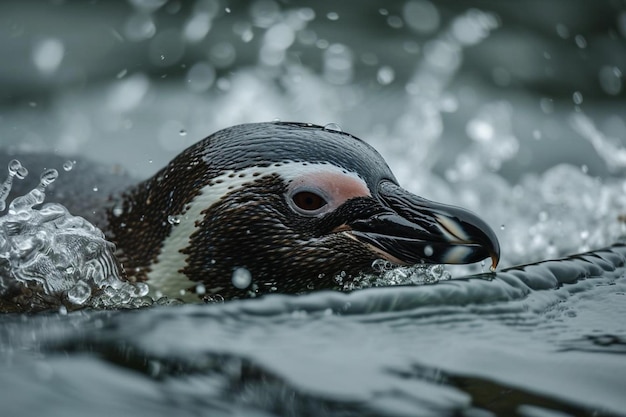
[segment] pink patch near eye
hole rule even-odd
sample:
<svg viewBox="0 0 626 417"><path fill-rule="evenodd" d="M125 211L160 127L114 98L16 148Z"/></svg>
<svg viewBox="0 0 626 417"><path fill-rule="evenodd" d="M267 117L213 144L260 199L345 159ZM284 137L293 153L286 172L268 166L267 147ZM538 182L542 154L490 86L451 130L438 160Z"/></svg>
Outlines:
<svg viewBox="0 0 626 417"><path fill-rule="evenodd" d="M313 172L293 180L290 186L290 190L305 189L309 189L313 191L319 190L320 194L326 199L330 210L337 208L351 198L372 196L365 182L361 179L355 176L348 174L321 171L319 172Z"/></svg>

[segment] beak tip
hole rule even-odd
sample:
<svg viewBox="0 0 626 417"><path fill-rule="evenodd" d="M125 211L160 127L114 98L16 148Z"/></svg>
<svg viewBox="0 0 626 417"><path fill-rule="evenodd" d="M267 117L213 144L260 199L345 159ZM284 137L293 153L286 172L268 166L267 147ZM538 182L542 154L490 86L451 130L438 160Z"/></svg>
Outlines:
<svg viewBox="0 0 626 417"><path fill-rule="evenodd" d="M495 253L493 253L490 255L492 262L492 264L490 268L491 272L496 272L496 269L499 262L499 255Z"/></svg>

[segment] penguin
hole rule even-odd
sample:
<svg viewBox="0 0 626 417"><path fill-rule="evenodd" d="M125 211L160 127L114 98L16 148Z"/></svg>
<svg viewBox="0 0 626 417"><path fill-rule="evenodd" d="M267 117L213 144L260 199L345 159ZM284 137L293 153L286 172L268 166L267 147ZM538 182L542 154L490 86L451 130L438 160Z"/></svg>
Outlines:
<svg viewBox="0 0 626 417"><path fill-rule="evenodd" d="M121 186L108 187L113 193L106 201L98 200L97 207L76 206L78 213L96 224L117 247L116 255L123 266L129 281L146 281L157 294L180 298L181 294L196 299L203 294L220 296L225 299L242 298L270 293L299 293L337 287L337 276L349 281L361 273L372 272L374 260L383 259L397 265L424 263L474 263L490 257L494 268L501 254L498 239L486 222L467 210L427 200L402 189L384 159L373 147L351 134L308 123L268 122L237 125L221 130L189 147L149 179L127 188L127 178L122 175Z"/></svg>

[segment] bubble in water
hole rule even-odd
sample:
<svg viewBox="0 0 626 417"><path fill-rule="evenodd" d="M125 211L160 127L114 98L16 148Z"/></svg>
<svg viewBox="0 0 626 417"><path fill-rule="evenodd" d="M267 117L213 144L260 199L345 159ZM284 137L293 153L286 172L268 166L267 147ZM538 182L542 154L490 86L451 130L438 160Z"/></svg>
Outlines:
<svg viewBox="0 0 626 417"><path fill-rule="evenodd" d="M335 21L337 21L339 18L339 14L335 12L328 12L326 16L328 20Z"/></svg>
<svg viewBox="0 0 626 417"><path fill-rule="evenodd" d="M243 267L239 267L234 269L231 279L232 283L236 288L241 289L246 289L251 285L252 281L252 276L249 270Z"/></svg>
<svg viewBox="0 0 626 417"><path fill-rule="evenodd" d="M426 245L424 248L424 254L426 257L430 257L433 255L434 251L433 247L430 245Z"/></svg>
<svg viewBox="0 0 626 417"><path fill-rule="evenodd" d="M181 221L179 217L177 216L172 215L168 215L167 220L171 225L176 225L180 224Z"/></svg>
<svg viewBox="0 0 626 417"><path fill-rule="evenodd" d="M64 56L65 50L63 43L60 40L51 38L52 39L46 39L37 43L34 48L32 58L37 69L42 73L47 75L56 72L62 61Z"/></svg>
<svg viewBox="0 0 626 417"><path fill-rule="evenodd" d="M88 300L91 295L91 288L88 284L81 280L79 280L74 287L73 287L67 292L67 296L68 300L73 304L78 305L82 305Z"/></svg>

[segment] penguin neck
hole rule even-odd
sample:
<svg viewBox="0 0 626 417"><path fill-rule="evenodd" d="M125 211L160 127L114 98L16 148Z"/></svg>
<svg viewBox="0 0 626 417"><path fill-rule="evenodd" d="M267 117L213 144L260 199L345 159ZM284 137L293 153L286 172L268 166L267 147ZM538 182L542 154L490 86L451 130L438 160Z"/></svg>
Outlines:
<svg viewBox="0 0 626 417"><path fill-rule="evenodd" d="M150 178L124 191L107 210L107 237L117 245L117 254L130 278L136 280L145 280L162 248L163 242L176 224L178 217L186 211L188 202L197 196L204 182L208 169L198 146L183 153Z"/></svg>

